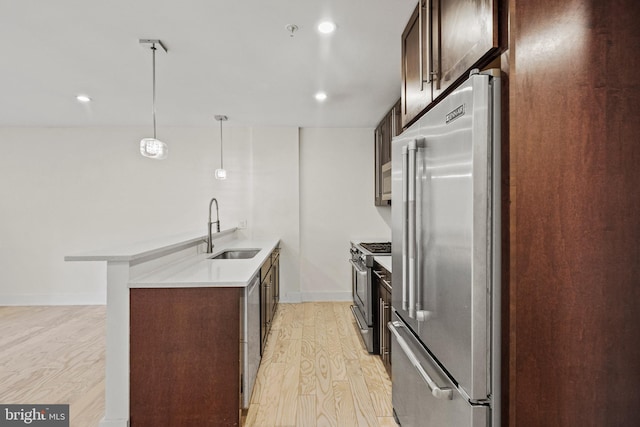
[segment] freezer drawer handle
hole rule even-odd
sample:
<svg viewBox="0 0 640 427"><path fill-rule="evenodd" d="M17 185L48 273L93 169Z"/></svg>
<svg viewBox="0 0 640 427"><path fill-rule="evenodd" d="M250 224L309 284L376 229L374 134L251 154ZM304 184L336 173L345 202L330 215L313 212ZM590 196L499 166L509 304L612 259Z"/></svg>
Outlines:
<svg viewBox="0 0 640 427"><path fill-rule="evenodd" d="M424 369L406 342L400 335L397 329L403 327L399 321L394 321L387 324L389 330L392 332L401 348L412 364L419 373L430 389L433 396L438 399L451 400L453 396L453 391L449 388L442 388L437 385Z"/></svg>

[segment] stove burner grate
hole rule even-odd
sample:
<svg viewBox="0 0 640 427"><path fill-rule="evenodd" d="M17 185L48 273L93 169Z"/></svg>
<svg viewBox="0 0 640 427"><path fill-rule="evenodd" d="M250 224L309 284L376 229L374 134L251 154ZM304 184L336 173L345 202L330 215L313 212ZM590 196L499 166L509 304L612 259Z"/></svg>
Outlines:
<svg viewBox="0 0 640 427"><path fill-rule="evenodd" d="M360 247L361 246L368 251L372 253L391 253L391 242L377 242L373 243L360 243Z"/></svg>

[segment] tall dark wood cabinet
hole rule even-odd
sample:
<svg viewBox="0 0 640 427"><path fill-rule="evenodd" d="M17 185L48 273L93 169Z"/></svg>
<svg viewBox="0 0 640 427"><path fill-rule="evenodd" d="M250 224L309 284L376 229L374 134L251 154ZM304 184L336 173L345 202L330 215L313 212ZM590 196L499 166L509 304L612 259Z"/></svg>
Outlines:
<svg viewBox="0 0 640 427"><path fill-rule="evenodd" d="M633 0L606 2L579 0L509 1L510 34L509 49L502 61L505 79L504 171L503 191L506 195L503 232L507 251L503 259L506 287L504 372L508 379L505 390L508 413L504 425L521 427L546 426L633 426L640 421L640 182L640 53L640 2Z"/></svg>
<svg viewBox="0 0 640 427"><path fill-rule="evenodd" d="M448 89L456 83L465 79L472 68L484 66L499 54L503 39L500 34L499 15L499 0L420 0L402 35L402 73L401 110L402 126L407 127L428 109L429 105L446 95Z"/></svg>

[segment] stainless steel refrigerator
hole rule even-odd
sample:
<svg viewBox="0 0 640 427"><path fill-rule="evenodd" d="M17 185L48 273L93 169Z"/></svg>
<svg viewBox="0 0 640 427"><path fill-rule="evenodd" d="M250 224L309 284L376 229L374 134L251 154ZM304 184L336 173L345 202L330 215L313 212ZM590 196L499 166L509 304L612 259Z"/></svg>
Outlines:
<svg viewBox="0 0 640 427"><path fill-rule="evenodd" d="M485 73L472 72L468 80L392 141L392 294L393 320L387 324L392 333L392 400L396 419L403 427L500 426L500 175L500 71L492 70Z"/></svg>

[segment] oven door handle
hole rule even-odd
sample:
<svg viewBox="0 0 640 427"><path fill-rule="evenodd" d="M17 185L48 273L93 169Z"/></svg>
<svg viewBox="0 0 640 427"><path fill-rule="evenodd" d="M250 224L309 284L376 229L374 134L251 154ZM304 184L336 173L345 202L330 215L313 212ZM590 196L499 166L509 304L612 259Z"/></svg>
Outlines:
<svg viewBox="0 0 640 427"><path fill-rule="evenodd" d="M366 269L367 268L363 269L357 264L352 260L349 260L349 263L357 270L358 274L361 274L366 275L367 273Z"/></svg>
<svg viewBox="0 0 640 427"><path fill-rule="evenodd" d="M363 332L369 331L368 330L367 326L363 328L362 324L361 324L358 316L355 311L357 309L356 306L352 305L351 304L350 308L355 319L359 329Z"/></svg>

